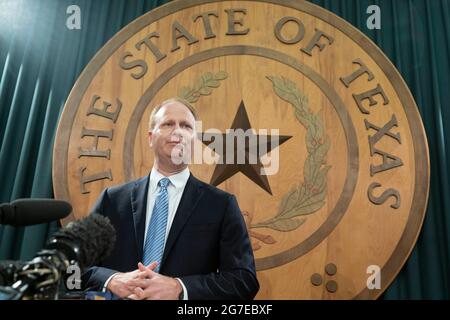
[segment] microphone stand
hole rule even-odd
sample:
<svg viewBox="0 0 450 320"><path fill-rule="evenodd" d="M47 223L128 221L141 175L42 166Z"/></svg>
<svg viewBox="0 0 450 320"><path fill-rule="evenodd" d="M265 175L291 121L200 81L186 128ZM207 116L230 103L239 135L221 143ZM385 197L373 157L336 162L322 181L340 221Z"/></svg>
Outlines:
<svg viewBox="0 0 450 320"><path fill-rule="evenodd" d="M25 265L16 275L16 281L11 287L0 287L0 300L42 299L58 299L58 288L60 287L62 275L69 265L69 262L63 254L57 250L41 250L33 260Z"/></svg>

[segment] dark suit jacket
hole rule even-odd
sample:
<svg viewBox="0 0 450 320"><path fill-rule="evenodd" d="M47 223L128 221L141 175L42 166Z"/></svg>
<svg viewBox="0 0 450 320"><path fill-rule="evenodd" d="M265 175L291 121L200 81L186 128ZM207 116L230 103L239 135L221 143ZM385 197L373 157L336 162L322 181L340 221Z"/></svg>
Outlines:
<svg viewBox="0 0 450 320"><path fill-rule="evenodd" d="M236 200L234 196L198 180L191 174L187 182L168 236L160 268L160 273L168 276L180 278L186 287L190 299L253 299L260 288L256 276L253 252L245 224ZM90 268L83 276L83 282L86 286L96 290L101 289L107 279L115 272L129 272L137 269L137 263L142 261L149 176L125 184L105 189L100 196L92 211L109 217L116 230L117 238L113 252L101 266Z"/></svg>

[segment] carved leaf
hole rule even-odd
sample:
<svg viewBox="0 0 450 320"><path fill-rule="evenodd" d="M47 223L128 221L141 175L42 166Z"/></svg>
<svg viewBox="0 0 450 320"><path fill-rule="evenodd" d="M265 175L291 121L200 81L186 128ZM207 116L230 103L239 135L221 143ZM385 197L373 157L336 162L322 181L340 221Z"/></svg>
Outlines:
<svg viewBox="0 0 450 320"><path fill-rule="evenodd" d="M214 79L217 80L223 80L227 78L228 76L227 72L223 71L219 71L219 72L215 74Z"/></svg>
<svg viewBox="0 0 450 320"><path fill-rule="evenodd" d="M190 98L189 97L191 89L188 87L182 87L179 92L180 99L181 98L186 99Z"/></svg>
<svg viewBox="0 0 450 320"><path fill-rule="evenodd" d="M330 147L330 141L328 137L327 137L323 143L324 144L319 145L319 147L315 150L314 155L315 161L319 162L317 163L322 163L322 162Z"/></svg>
<svg viewBox="0 0 450 320"><path fill-rule="evenodd" d="M199 91L200 94L203 95L210 95L212 93L212 89L208 87L202 87Z"/></svg>
<svg viewBox="0 0 450 320"><path fill-rule="evenodd" d="M270 224L270 228L278 231L287 232L292 231L296 229L306 221L305 217L302 219L280 219Z"/></svg>
<svg viewBox="0 0 450 320"><path fill-rule="evenodd" d="M213 74L210 72L206 72L206 73L202 75L202 78L204 82L208 82L208 81L213 79Z"/></svg>
<svg viewBox="0 0 450 320"><path fill-rule="evenodd" d="M201 77L200 79L198 79L195 83L194 87L194 91L199 91L203 86L203 81Z"/></svg>
<svg viewBox="0 0 450 320"><path fill-rule="evenodd" d="M268 79L272 81L273 86L274 90L279 97L286 101L290 103L295 104L296 100L296 97L294 93L286 87L284 81L279 78L275 77L267 76Z"/></svg>
<svg viewBox="0 0 450 320"><path fill-rule="evenodd" d="M289 211L293 209L298 201L300 193L300 189L299 188L295 188L288 192L288 194L283 197L278 214L279 215L286 211Z"/></svg>
<svg viewBox="0 0 450 320"><path fill-rule="evenodd" d="M293 210L286 212L281 216L283 219L287 219L299 216L312 214L313 213L320 209L325 203L325 201L322 201L312 202L313 198L310 198L306 202L306 204L299 206L295 207ZM324 191L318 195L324 195L326 190L322 190ZM314 198L318 198L317 196Z"/></svg>
<svg viewBox="0 0 450 320"><path fill-rule="evenodd" d="M206 84L207 86L212 88L216 88L220 86L220 82L217 80L209 80Z"/></svg>

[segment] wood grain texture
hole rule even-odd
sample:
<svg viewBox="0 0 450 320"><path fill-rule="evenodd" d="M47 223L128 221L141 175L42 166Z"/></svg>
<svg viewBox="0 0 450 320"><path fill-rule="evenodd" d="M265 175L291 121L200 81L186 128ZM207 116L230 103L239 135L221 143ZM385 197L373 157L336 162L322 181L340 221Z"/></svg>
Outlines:
<svg viewBox="0 0 450 320"><path fill-rule="evenodd" d="M53 160L53 177L55 196L72 202L75 212L62 223L86 216L103 189L146 175L152 167L153 157L147 141L148 119L154 105L180 93L181 88L194 85L204 73L224 71L228 74L218 87L195 101L203 131L214 127L223 132L230 127L240 104L243 100L253 129L279 129L279 134L293 137L279 148L279 169L277 174L268 176L272 196L240 173L217 186L236 195L248 226L275 217L286 194L305 181L305 166L308 156L308 131L295 116L295 108L277 95L268 76L283 77L293 82L301 93L308 98L308 109L321 120L331 143L323 164L331 166L326 177L325 204L311 214L295 218L304 220L295 230L284 232L268 228L250 228L261 288L257 299L372 299L378 297L394 278L406 260L417 238L423 219L428 196L429 174L428 148L424 130L413 98L397 71L380 50L360 32L340 18L323 9L304 1L174 1L142 16L123 29L100 50L83 72L70 94L58 127ZM110 150L110 158L79 156L81 150L93 150L94 136L82 136L83 128L111 132L112 139L100 136L94 150ZM389 101L385 106L380 95L374 97L376 104L370 106L364 101L365 114L358 108L354 96L375 88L379 83ZM376 198L389 189L396 190L401 196L399 209L389 207L396 199L392 196L378 206L368 199L368 186L375 182L382 185L373 191ZM381 164L382 156L373 153L375 148L401 159L401 166L372 175L369 166ZM280 30L285 39L293 39L300 28L293 21L300 21L304 27L303 40L291 44L280 41L273 30L282 17L295 17ZM389 131L401 136L401 144L391 136L383 135L370 149L369 138L390 121L394 115L398 124ZM226 9L245 8L246 14L235 12L235 19L242 19L242 25L235 24L235 30L250 29L246 35L226 35L230 28ZM198 40L189 45L186 38L178 39L179 49L173 50L172 27L176 21ZM369 290L366 286L369 265L378 265L381 269L381 290ZM104 102L111 104L104 112L116 113L120 100L121 108L115 123L109 116L87 115L94 95L100 96L95 106L98 110L105 108ZM165 57L159 61L149 48L138 50L136 45L153 32L158 32L160 37L151 39ZM347 86L339 79L349 76L358 69L355 59L360 59L373 74L373 81L365 73ZM215 165L193 164L189 168L197 178L209 183ZM318 29L333 39L330 45L323 36L320 41L326 44L321 52L316 46L309 54L304 53ZM84 178L110 170L112 177L84 184L87 193L81 193L80 168L86 168L83 172ZM192 17L209 11L216 11L218 17L210 17L211 30L216 37L208 37L201 19L194 22ZM137 79L132 76L144 72L140 67L125 69L120 66L126 51L131 54L126 62L142 60L147 66L146 73ZM311 284L311 276L316 274L322 277L321 286ZM332 264L336 267L336 272L326 272L325 267ZM374 126L367 130L367 121Z"/></svg>

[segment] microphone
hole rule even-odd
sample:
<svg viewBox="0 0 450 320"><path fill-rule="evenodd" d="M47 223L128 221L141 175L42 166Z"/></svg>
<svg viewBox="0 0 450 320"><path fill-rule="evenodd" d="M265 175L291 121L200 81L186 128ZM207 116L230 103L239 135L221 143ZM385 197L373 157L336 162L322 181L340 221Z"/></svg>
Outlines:
<svg viewBox="0 0 450 320"><path fill-rule="evenodd" d="M37 224L50 222L54 220L58 220L67 217L72 211L72 207L68 202L60 200L50 199L18 199L8 204L0 204L0 225L23 226L33 225Z"/></svg>
<svg viewBox="0 0 450 320"><path fill-rule="evenodd" d="M58 295L57 291L61 280L66 273L68 267L72 265L77 265L81 269L100 264L112 252L116 238L116 233L114 228L108 218L98 214L94 213L80 220L69 223L66 227L56 232L48 242L44 250L40 251L34 259L26 264L16 273L15 278L16 282L10 287L0 288L0 299L9 300L18 300L23 298L32 299L56 299Z"/></svg>

